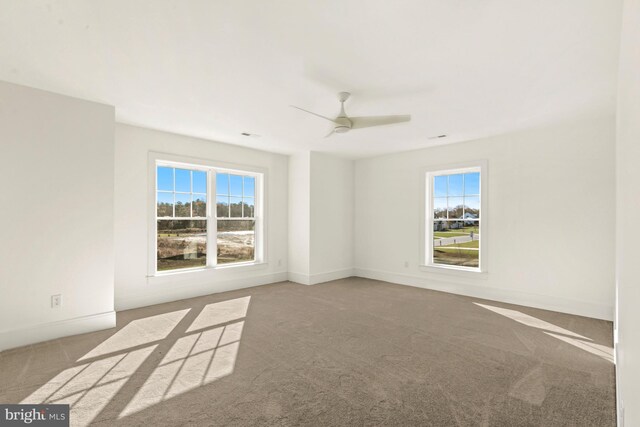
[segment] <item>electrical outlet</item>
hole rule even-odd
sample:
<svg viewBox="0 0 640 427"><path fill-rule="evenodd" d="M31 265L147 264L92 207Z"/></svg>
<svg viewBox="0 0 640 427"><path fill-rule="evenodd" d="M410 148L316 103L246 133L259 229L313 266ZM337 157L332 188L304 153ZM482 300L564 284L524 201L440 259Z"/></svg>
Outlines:
<svg viewBox="0 0 640 427"><path fill-rule="evenodd" d="M282 259L279 259L278 262L278 267L281 267L282 265Z"/></svg>
<svg viewBox="0 0 640 427"><path fill-rule="evenodd" d="M60 294L56 294L58 295L52 295L51 298L51 307L54 308L59 308L62 304L62 295Z"/></svg>
<svg viewBox="0 0 640 427"><path fill-rule="evenodd" d="M407 268L409 267L409 262L407 261L404 262L404 267Z"/></svg>

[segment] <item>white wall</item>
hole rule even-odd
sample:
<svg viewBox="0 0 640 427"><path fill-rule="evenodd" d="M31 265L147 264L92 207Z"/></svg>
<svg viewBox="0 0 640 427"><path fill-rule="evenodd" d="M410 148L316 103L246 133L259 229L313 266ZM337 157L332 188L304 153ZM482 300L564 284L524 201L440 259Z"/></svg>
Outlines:
<svg viewBox="0 0 640 427"><path fill-rule="evenodd" d="M640 21L640 0L625 0L623 20L618 99L617 148L617 304L617 376L619 415L619 426L640 426L640 334L638 330L640 323L640 232L638 227L637 214L640 210ZM621 419L624 412L624 425Z"/></svg>
<svg viewBox="0 0 640 427"><path fill-rule="evenodd" d="M310 174L311 178L310 247L310 268L311 282L316 283L347 277L353 275L354 249L354 161L312 151Z"/></svg>
<svg viewBox="0 0 640 427"><path fill-rule="evenodd" d="M356 161L356 215L355 262L357 275L411 285L612 320L614 301L614 244L615 210L614 158L615 126L613 117L605 117L463 143ZM486 159L488 163L488 232L480 231L488 240L488 274L479 276L429 273L420 268L420 197L423 167Z"/></svg>
<svg viewBox="0 0 640 427"><path fill-rule="evenodd" d="M289 156L289 232L288 237L289 243L288 262L289 270L289 279L299 283L307 283L310 272L310 157L310 152L303 152Z"/></svg>
<svg viewBox="0 0 640 427"><path fill-rule="evenodd" d="M288 157L281 155L215 142L119 124L116 128L115 173L115 240L116 256L115 305L117 310L125 309L240 288L287 280L288 175ZM147 277L148 245L148 152L157 152L262 168L266 170L266 264L246 267L235 267L178 274L161 277Z"/></svg>
<svg viewBox="0 0 640 427"><path fill-rule="evenodd" d="M290 218L289 233L289 280L299 283L310 285L352 276L353 272L354 248L354 161L316 152L303 152L290 156L289 183Z"/></svg>
<svg viewBox="0 0 640 427"><path fill-rule="evenodd" d="M0 350L43 340L115 326L115 314L113 310L114 275L113 234L113 158L114 111L112 107L7 83L0 82L0 179L4 203L0 213L2 243L0 249ZM51 296L55 294L62 294L63 304L58 308L51 308Z"/></svg>

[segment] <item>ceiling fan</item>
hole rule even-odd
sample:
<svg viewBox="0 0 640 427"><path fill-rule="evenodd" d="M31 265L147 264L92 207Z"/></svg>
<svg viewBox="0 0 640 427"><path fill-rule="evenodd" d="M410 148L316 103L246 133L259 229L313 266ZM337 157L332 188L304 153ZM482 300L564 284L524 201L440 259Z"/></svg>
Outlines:
<svg viewBox="0 0 640 427"><path fill-rule="evenodd" d="M411 121L411 115L366 116L356 117L348 117L344 108L344 104L349 98L351 94L348 92L339 92L338 97L341 104L341 109L339 115L334 119L312 112L296 106L290 106L305 112L332 122L335 126L332 130L325 138L330 136L335 133L345 133L353 129L358 129L370 127L386 125Z"/></svg>

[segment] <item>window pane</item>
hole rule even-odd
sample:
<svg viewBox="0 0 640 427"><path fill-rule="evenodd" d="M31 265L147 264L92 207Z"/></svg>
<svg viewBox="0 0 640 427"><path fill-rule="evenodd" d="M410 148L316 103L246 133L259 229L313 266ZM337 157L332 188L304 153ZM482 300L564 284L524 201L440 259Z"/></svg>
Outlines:
<svg viewBox="0 0 640 427"><path fill-rule="evenodd" d="M207 173L203 171L192 171L193 187L192 191L195 193L199 193L206 194L207 190Z"/></svg>
<svg viewBox="0 0 640 427"><path fill-rule="evenodd" d="M242 198L240 197L230 197L230 216L233 217L242 217Z"/></svg>
<svg viewBox="0 0 640 427"><path fill-rule="evenodd" d="M255 239L254 235L255 227L255 220L218 220L217 223L217 264L225 264L239 262L255 261Z"/></svg>
<svg viewBox="0 0 640 427"><path fill-rule="evenodd" d="M463 214L463 197L448 197L448 219L457 219L462 218Z"/></svg>
<svg viewBox="0 0 640 427"><path fill-rule="evenodd" d="M206 217L206 194L193 194L192 211L192 217Z"/></svg>
<svg viewBox="0 0 640 427"><path fill-rule="evenodd" d="M446 197L447 195L447 186L448 176L444 175L445 176L435 176L434 179L434 197Z"/></svg>
<svg viewBox="0 0 640 427"><path fill-rule="evenodd" d="M174 204L173 193L159 192L157 194L157 217L173 217L173 205Z"/></svg>
<svg viewBox="0 0 640 427"><path fill-rule="evenodd" d="M479 267L479 249L480 233L478 221L467 221L466 223L461 221L450 222L450 230L447 232L434 232L433 247L433 263L469 267Z"/></svg>
<svg viewBox="0 0 640 427"><path fill-rule="evenodd" d="M206 220L157 220L157 270L162 271L186 268L202 267L206 266Z"/></svg>
<svg viewBox="0 0 640 427"><path fill-rule="evenodd" d="M480 196L472 196L464 198L465 206L464 219L479 219L480 215Z"/></svg>
<svg viewBox="0 0 640 427"><path fill-rule="evenodd" d="M229 175L225 173L217 173L216 176L216 194L221 195L228 195L229 193Z"/></svg>
<svg viewBox="0 0 640 427"><path fill-rule="evenodd" d="M469 173L464 175L464 195L480 195L480 172L475 172L473 173Z"/></svg>
<svg viewBox="0 0 640 427"><path fill-rule="evenodd" d="M445 197L440 197L438 198L434 198L434 218L447 218L447 198Z"/></svg>
<svg viewBox="0 0 640 427"><path fill-rule="evenodd" d="M255 178L253 177L248 176L244 176L244 189L243 194L245 198L248 197L255 197Z"/></svg>
<svg viewBox="0 0 640 427"><path fill-rule="evenodd" d="M229 217L229 200L228 196L217 196L216 198L217 210L217 217Z"/></svg>
<svg viewBox="0 0 640 427"><path fill-rule="evenodd" d="M173 173L174 169L167 167L157 167L157 190L166 191L174 191L174 182Z"/></svg>
<svg viewBox="0 0 640 427"><path fill-rule="evenodd" d="M232 196L235 196L242 197L242 193L243 177L239 175L231 175L229 176L230 184L230 193L228 193Z"/></svg>
<svg viewBox="0 0 640 427"><path fill-rule="evenodd" d="M175 169L175 187L176 185L175 191L182 192L191 192L191 171L183 169Z"/></svg>
<svg viewBox="0 0 640 427"><path fill-rule="evenodd" d="M191 217L191 194L185 194L175 193L175 217Z"/></svg>
<svg viewBox="0 0 640 427"><path fill-rule="evenodd" d="M448 176L449 180L448 193L449 196L463 196L463 174L456 174Z"/></svg>
<svg viewBox="0 0 640 427"><path fill-rule="evenodd" d="M243 199L243 216L246 217L254 217L254 206L255 208L254 198L246 197L244 198Z"/></svg>

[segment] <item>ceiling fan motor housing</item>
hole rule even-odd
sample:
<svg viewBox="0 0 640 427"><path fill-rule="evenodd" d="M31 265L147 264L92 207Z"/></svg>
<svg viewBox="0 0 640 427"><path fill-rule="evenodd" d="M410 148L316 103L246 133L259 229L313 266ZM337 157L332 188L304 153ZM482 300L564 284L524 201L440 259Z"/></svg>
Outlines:
<svg viewBox="0 0 640 427"><path fill-rule="evenodd" d="M335 119L335 121L336 125L334 129L334 132L339 133L344 133L350 130L352 126L352 122L346 117L339 117Z"/></svg>

